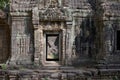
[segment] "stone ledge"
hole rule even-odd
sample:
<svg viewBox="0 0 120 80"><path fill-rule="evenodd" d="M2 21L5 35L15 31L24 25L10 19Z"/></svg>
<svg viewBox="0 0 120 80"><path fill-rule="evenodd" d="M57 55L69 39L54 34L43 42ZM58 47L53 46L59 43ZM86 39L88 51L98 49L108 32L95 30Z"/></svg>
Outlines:
<svg viewBox="0 0 120 80"><path fill-rule="evenodd" d="M46 70L39 69L35 69L31 70L32 69L17 70L0 70L0 74L1 72L0 76L2 79L9 78L8 80L10 80L14 78L17 80L19 79L21 80L25 79L36 80L48 78L46 79L51 80L59 80L57 79L62 80L66 79L69 80L85 80L89 78L89 79L94 80L98 80L96 79L102 80L106 79L109 80L116 76L120 76L120 69L81 69L83 68L79 69L75 69L73 68L65 67L69 69L68 70L64 70L65 68L62 70L50 70L46 69ZM72 69L74 70L71 70ZM110 76L112 77L109 77Z"/></svg>

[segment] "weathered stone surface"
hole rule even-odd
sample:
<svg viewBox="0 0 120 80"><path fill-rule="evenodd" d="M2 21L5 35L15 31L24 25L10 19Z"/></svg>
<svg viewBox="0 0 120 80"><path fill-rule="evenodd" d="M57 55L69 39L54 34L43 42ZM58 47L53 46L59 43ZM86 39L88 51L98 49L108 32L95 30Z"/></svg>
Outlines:
<svg viewBox="0 0 120 80"><path fill-rule="evenodd" d="M112 80L117 79L119 80L120 76L120 54L119 56L120 51L117 48L117 43L118 39L116 32L120 30L120 19L119 12L120 14L119 8L120 4L119 0L81 0L20 0L11 0L10 7L10 15L11 23L10 27L11 31L11 44L11 53L10 58L7 62L8 66L8 71L0 71L4 73L0 73L1 80L6 78L10 78L10 80L41 80L65 80L63 79L70 80ZM52 52L50 53L54 55L56 51L56 46L59 53L59 60L51 59L47 61L47 52ZM51 40L52 45L48 44L48 40L47 35L56 36L57 34L59 38L54 39L54 41ZM0 48L2 43L7 46L5 42L1 43L2 38L0 36ZM4 56L7 50L3 50ZM5 23L0 23L1 27ZM30 69L32 70L24 70L24 68ZM57 56L52 55L52 58ZM3 31L0 27L0 31ZM12 66L16 66L13 69ZM18 70L16 71L10 71L12 70ZM0 17L3 16L1 13Z"/></svg>
<svg viewBox="0 0 120 80"><path fill-rule="evenodd" d="M104 69L98 69L98 73L95 75L90 75L92 76L86 75L82 76L84 75L82 74L89 73L91 72L86 71L88 72L83 71L83 69L74 69L74 71L68 70L67 71L63 73L61 70L57 72L53 72L53 69L51 73L49 70L36 70L40 72L36 72L35 70L31 70L25 69L26 70L22 70L12 71L11 70L5 71L0 71L1 72L6 74L0 74L1 80L3 79L4 80L5 78L9 80L18 80L16 79L25 80L37 80L41 79L45 80L43 79L54 80L65 80L63 79L72 80L87 80L85 79L90 80L110 80L119 79L119 75L120 77L119 72L120 70L114 69L115 70L110 69L112 70L108 69L110 70ZM94 74L96 73L91 73L93 74ZM89 68L88 70L90 70Z"/></svg>

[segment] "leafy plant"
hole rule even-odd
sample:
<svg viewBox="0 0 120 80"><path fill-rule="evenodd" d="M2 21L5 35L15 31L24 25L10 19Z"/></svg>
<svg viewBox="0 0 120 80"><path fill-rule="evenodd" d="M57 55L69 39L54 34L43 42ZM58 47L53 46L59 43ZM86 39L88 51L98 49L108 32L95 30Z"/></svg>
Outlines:
<svg viewBox="0 0 120 80"><path fill-rule="evenodd" d="M0 9L2 9L6 8L9 4L9 0L0 0Z"/></svg>
<svg viewBox="0 0 120 80"><path fill-rule="evenodd" d="M7 68L6 64L1 64L1 68L4 70L8 69Z"/></svg>
<svg viewBox="0 0 120 80"><path fill-rule="evenodd" d="M46 78L45 76L44 80L48 80L47 76Z"/></svg>
<svg viewBox="0 0 120 80"><path fill-rule="evenodd" d="M114 80L119 80L118 76L114 76L113 79Z"/></svg>

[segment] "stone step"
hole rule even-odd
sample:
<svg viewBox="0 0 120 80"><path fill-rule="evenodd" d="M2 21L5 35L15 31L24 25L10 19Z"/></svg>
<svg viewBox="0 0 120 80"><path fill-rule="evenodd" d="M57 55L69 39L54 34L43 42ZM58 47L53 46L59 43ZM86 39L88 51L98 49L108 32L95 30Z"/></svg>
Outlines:
<svg viewBox="0 0 120 80"><path fill-rule="evenodd" d="M97 68L100 69L120 69L120 64L99 64L94 66Z"/></svg>

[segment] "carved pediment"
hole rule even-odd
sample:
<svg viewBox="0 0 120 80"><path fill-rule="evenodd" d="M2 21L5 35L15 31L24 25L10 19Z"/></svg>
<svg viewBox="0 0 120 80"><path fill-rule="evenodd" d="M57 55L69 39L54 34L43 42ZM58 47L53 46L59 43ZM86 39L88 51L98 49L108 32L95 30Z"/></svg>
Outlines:
<svg viewBox="0 0 120 80"><path fill-rule="evenodd" d="M59 6L58 0L50 0L50 4L49 2L48 7L41 9L40 10L39 16L41 21L46 20L53 21L55 21L58 20L56 21L61 20L65 20L65 11L64 13L63 8L62 10Z"/></svg>
<svg viewBox="0 0 120 80"><path fill-rule="evenodd" d="M51 21L56 20L65 20L65 16L64 11L63 11L58 8L48 8L48 9L42 12L40 12L39 17L40 15L40 20L51 20L49 21L53 20Z"/></svg>

